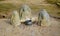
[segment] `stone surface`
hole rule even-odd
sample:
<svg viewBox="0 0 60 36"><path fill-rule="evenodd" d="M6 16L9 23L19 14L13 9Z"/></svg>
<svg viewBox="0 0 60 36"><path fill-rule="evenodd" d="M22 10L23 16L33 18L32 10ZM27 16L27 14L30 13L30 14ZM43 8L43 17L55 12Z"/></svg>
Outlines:
<svg viewBox="0 0 60 36"><path fill-rule="evenodd" d="M50 24L50 17L46 10L44 9L43 9L39 12L38 19L38 24L42 26L49 26Z"/></svg>
<svg viewBox="0 0 60 36"><path fill-rule="evenodd" d="M25 4L21 6L21 10L19 11L20 19L21 20L30 20L31 18L31 14L32 16L31 12L31 8L27 5L26 6Z"/></svg>
<svg viewBox="0 0 60 36"><path fill-rule="evenodd" d="M20 24L20 20L18 12L14 10L11 17L11 24L15 26L21 25Z"/></svg>

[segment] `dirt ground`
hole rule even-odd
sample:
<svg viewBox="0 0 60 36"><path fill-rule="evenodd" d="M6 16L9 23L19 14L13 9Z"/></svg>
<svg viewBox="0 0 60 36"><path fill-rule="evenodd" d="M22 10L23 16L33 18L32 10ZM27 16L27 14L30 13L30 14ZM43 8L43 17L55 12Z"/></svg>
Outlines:
<svg viewBox="0 0 60 36"><path fill-rule="evenodd" d="M37 25L38 24L29 25L31 26L27 25L29 26L22 24L17 27L13 27L15 26L11 25L9 19L0 19L0 36L60 36L60 21L57 21L60 19L57 20L53 18L51 18L51 25L49 26L45 26L45 27ZM22 1L22 0L19 1L13 0L10 1L10 0L6 1L1 1L0 3L11 3L15 5L16 4L20 4L25 3L35 5L44 4L42 3L46 4L47 3L43 0L27 0L23 2ZM20 3L20 1L21 1L21 2ZM55 8L54 7L54 9L55 9Z"/></svg>
<svg viewBox="0 0 60 36"><path fill-rule="evenodd" d="M14 27L14 26L10 24L8 19L0 19L0 36L60 36L60 25L59 21L54 20L56 19L51 18L51 25L49 26L45 26L47 27L40 26L36 24L30 25L31 26L22 24L17 27Z"/></svg>

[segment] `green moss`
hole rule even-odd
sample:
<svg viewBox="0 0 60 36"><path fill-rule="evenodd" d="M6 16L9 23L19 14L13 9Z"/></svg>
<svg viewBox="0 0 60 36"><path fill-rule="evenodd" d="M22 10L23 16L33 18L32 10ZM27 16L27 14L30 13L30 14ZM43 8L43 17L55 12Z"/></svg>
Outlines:
<svg viewBox="0 0 60 36"><path fill-rule="evenodd" d="M1 4L0 5L0 12L6 12L10 10L12 10L16 8L17 7L10 3L3 3Z"/></svg>
<svg viewBox="0 0 60 36"><path fill-rule="evenodd" d="M30 5L31 9L36 12L43 8L47 10L49 14L51 14L56 16L60 16L60 14L57 14L59 12L60 13L60 8L59 8L55 5ZM3 3L1 4L0 5L0 11L1 13L5 13L11 10L12 10L16 9L20 7L20 5L18 6L15 5L10 3Z"/></svg>
<svg viewBox="0 0 60 36"><path fill-rule="evenodd" d="M6 1L4 0L0 0L1 1Z"/></svg>
<svg viewBox="0 0 60 36"><path fill-rule="evenodd" d="M49 14L56 16L60 16L60 14L57 14L59 12L60 13L60 9L55 5L44 5L46 6L42 5L35 5L31 6L32 10L35 11L39 11L44 8L45 9L46 9Z"/></svg>
<svg viewBox="0 0 60 36"><path fill-rule="evenodd" d="M57 2L60 2L60 0L57 0Z"/></svg>
<svg viewBox="0 0 60 36"><path fill-rule="evenodd" d="M52 3L55 4L60 2L60 0L47 0L48 3Z"/></svg>
<svg viewBox="0 0 60 36"><path fill-rule="evenodd" d="M56 3L58 1L54 0L46 0L50 3Z"/></svg>

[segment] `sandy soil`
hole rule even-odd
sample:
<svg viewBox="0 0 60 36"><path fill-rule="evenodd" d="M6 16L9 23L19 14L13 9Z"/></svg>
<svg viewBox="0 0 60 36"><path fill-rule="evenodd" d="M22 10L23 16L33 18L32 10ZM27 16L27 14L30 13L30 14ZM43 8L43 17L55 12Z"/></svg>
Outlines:
<svg viewBox="0 0 60 36"><path fill-rule="evenodd" d="M36 24L30 25L31 26L27 25L29 26L22 24L17 27L14 27L14 26L10 24L8 19L0 19L0 36L60 36L60 23L54 19L52 17L51 21L51 25L47 27L46 25L46 27L40 26Z"/></svg>
<svg viewBox="0 0 60 36"><path fill-rule="evenodd" d="M8 19L0 19L0 36L60 36L60 22L55 20L56 19L51 18L51 25L47 27L46 25L46 27L40 26L36 24L31 25L29 26L22 24L17 27L15 27L12 25L10 23ZM31 4L38 4L42 3L43 5L43 1L45 0L42 0L42 2L39 0L38 1L34 0L32 1L33 0L28 1L30 0L27 0L26 3ZM4 1L0 2L1 3L11 3L16 4L17 3L21 4L23 2L21 1L22 2L18 1L13 0L15 1ZM45 2L44 1L44 3L45 3Z"/></svg>

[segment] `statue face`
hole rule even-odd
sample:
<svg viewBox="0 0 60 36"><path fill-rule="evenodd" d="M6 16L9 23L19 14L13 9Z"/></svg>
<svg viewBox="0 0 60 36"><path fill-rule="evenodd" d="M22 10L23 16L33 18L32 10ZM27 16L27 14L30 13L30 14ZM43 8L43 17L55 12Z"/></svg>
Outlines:
<svg viewBox="0 0 60 36"><path fill-rule="evenodd" d="M47 19L49 19L49 15L47 11L44 9L42 9L39 14L41 15L39 16L43 19L49 20Z"/></svg>
<svg viewBox="0 0 60 36"><path fill-rule="evenodd" d="M31 16L31 9L28 7L30 6L24 5L21 7L20 13L19 11L20 18L25 20L25 19L29 18L30 20Z"/></svg>
<svg viewBox="0 0 60 36"><path fill-rule="evenodd" d="M14 10L11 16L11 24L15 26L21 25L20 24L20 20L18 12Z"/></svg>
<svg viewBox="0 0 60 36"><path fill-rule="evenodd" d="M31 20L30 22L31 18L31 10L29 6L25 5L24 4L21 8L20 13L19 11L20 19L21 20L25 20L26 24L31 24Z"/></svg>
<svg viewBox="0 0 60 36"><path fill-rule="evenodd" d="M31 8L29 6L25 5L23 5L21 9L23 10L21 11L31 11Z"/></svg>
<svg viewBox="0 0 60 36"><path fill-rule="evenodd" d="M39 22L41 26L41 24L46 25L47 22L48 24L49 19L49 15L45 9L43 9L39 12L38 19L38 24Z"/></svg>

